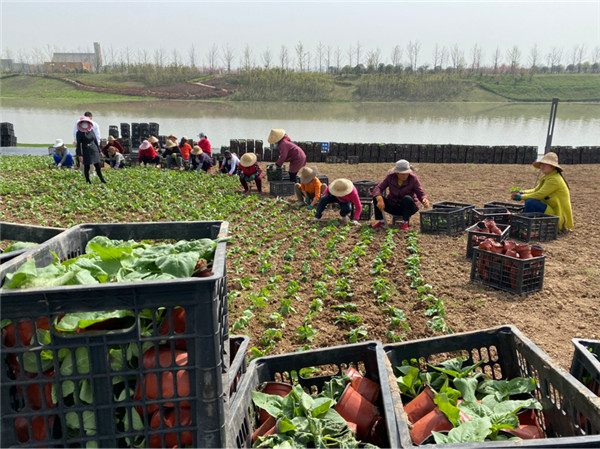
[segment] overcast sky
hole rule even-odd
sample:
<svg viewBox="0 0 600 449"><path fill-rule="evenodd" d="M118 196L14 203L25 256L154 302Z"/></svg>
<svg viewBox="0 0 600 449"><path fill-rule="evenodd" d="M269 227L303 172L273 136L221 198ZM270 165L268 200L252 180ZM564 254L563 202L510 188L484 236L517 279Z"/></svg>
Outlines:
<svg viewBox="0 0 600 449"><path fill-rule="evenodd" d="M3 58L8 57L18 60L19 51L32 55L35 49L42 51L81 52L92 51L92 42L100 42L107 64L111 53L119 57L127 47L135 57L144 48L152 55L159 48L169 60L177 48L180 62L189 63L190 48L194 47L198 64L205 64L209 48L216 45L220 52L227 46L235 52L234 66L239 65L246 46L250 49L255 63L261 66L261 56L269 48L274 63L278 63L281 46L286 46L290 59L295 60L295 47L301 42L314 64L319 42L331 48L332 56L338 46L342 54L342 65L348 64L348 49L361 46L361 62L365 62L368 52L380 49L380 62L390 63L392 47L399 45L403 50L402 64L408 64L407 44L411 42L420 44L417 65L431 64L435 45L448 48L458 45L468 65L475 44L482 48L482 65L490 65L495 50L499 48L505 63L507 51L517 45L522 55L520 63L526 67L531 50L536 44L542 64L546 62L546 55L555 47L563 50L562 64L569 64L574 46L585 45L585 60L591 60L593 48L600 46L600 0L543 2L539 1L461 1L316 2L198 1L176 2L96 1L58 2L54 1L0 0L2 37L1 48Z"/></svg>

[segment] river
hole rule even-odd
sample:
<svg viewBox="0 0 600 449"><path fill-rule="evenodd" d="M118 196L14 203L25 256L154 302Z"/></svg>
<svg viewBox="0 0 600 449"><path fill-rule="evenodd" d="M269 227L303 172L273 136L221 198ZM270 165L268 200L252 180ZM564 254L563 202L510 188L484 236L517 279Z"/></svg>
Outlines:
<svg viewBox="0 0 600 449"><path fill-rule="evenodd" d="M262 139L265 143L271 128L285 128L292 141L435 144L502 145L531 145L544 149L550 113L550 103L348 103L337 104L321 103L203 102L183 101L74 105L65 106L47 101L2 99L0 107L1 121L13 123L18 143L53 143L57 137L71 143L75 120L87 110L92 111L104 138L108 135L109 124L158 122L161 135L175 134L179 137L197 138L198 132L205 131L214 149L229 145L230 139ZM552 144L564 146L598 146L600 142L600 104L559 103Z"/></svg>

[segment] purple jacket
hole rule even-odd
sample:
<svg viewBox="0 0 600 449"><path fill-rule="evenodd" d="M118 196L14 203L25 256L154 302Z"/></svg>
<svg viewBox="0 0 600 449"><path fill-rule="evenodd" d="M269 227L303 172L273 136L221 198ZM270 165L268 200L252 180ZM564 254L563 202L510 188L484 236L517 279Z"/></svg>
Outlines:
<svg viewBox="0 0 600 449"><path fill-rule="evenodd" d="M419 201L423 202L423 199L427 197L423 189L417 176L413 173L409 174L408 178L400 186L398 183L398 178L396 173L391 173L386 176L383 181L376 186L373 190L373 197L381 196L386 189L390 189L386 199L393 204L397 204L404 196L408 195L412 197L417 207L419 207Z"/></svg>
<svg viewBox="0 0 600 449"><path fill-rule="evenodd" d="M286 162L290 162L289 172L296 173L306 164L306 155L302 149L291 141L284 138L278 144L278 148L280 155L275 164L280 167Z"/></svg>

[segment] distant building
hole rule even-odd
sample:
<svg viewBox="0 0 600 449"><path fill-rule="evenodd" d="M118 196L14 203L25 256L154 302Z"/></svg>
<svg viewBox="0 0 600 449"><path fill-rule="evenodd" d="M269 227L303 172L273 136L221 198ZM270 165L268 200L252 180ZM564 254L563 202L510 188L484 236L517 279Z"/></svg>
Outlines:
<svg viewBox="0 0 600 449"><path fill-rule="evenodd" d="M0 72L5 73L29 73L29 64L23 63L18 63L11 59L0 59Z"/></svg>
<svg viewBox="0 0 600 449"><path fill-rule="evenodd" d="M86 70L92 72L98 72L102 67L102 58L100 44L96 42L94 44L94 53L53 53L52 61L44 63L45 68L47 72L67 72L78 71L78 72Z"/></svg>

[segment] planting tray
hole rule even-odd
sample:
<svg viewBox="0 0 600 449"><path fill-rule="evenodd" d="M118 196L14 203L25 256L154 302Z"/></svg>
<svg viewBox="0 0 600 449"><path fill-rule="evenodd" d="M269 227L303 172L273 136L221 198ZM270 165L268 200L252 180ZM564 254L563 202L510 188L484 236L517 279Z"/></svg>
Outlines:
<svg viewBox="0 0 600 449"><path fill-rule="evenodd" d="M497 226L502 232L502 234L497 234L482 232L480 232L476 224L466 229L467 234L466 257L471 259L473 251L473 237L477 236L481 236L487 238L491 238L498 242L504 241L509 235L510 229L510 225L504 224L497 224Z"/></svg>
<svg viewBox="0 0 600 449"><path fill-rule="evenodd" d="M532 240L543 241L556 240L558 233L558 227L559 217L536 212L513 214L511 217L511 237L528 242Z"/></svg>
<svg viewBox="0 0 600 449"><path fill-rule="evenodd" d="M374 206L372 197L365 198L360 198L361 206L362 204L362 209L361 213L359 217L359 221L368 221L372 219L373 213L373 206ZM351 217L355 216L354 215L354 207L352 208Z"/></svg>
<svg viewBox="0 0 600 449"><path fill-rule="evenodd" d="M267 168L267 179L269 182L274 181L281 181L289 179L289 176L285 166L279 167L275 166L274 168Z"/></svg>
<svg viewBox="0 0 600 449"><path fill-rule="evenodd" d="M537 387L532 393L544 409L535 411L536 417L547 438L534 440L498 441L479 443L460 443L449 445L437 445L436 448L465 449L512 447L558 448L563 447L600 447L600 400L589 391L581 388L578 382L513 326L501 326L495 328L393 344L385 345L384 349L392 367L401 365L403 360L417 359L425 372L425 363L437 364L460 355L466 357L465 366L485 360L477 371L484 372L494 379L505 380L517 377L531 377L537 379ZM398 405L395 410L401 447L412 447L406 415L402 406ZM392 397L395 404L401 404L400 393L393 376L389 377Z"/></svg>
<svg viewBox="0 0 600 449"><path fill-rule="evenodd" d="M574 346L574 353L570 371L571 374L588 388L596 395L600 397L600 340L571 339Z"/></svg>
<svg viewBox="0 0 600 449"><path fill-rule="evenodd" d="M60 228L46 227L30 225L17 224L5 222L0 222L0 240L10 240L23 242L42 243L58 235L66 229ZM0 264L12 259L22 254L32 248L28 248L20 250L12 251L8 253L0 253Z"/></svg>
<svg viewBox="0 0 600 449"><path fill-rule="evenodd" d="M358 369L366 377L380 385L381 393L376 405L383 418L378 428L377 434L381 440L379 447L396 448L400 447L398 439L394 410L391 398L390 386L383 348L380 342L368 342L258 358L251 362L240 386L236 400L231 404L228 427L228 447L235 448L252 447L251 437L255 423L255 412L250 394L263 382L274 381L303 386L309 394L316 389L320 391L326 381L343 372L351 365ZM320 375L310 368L322 368L327 374Z"/></svg>
<svg viewBox="0 0 600 449"><path fill-rule="evenodd" d="M190 445L194 447L225 447L225 434L229 353L226 268L226 242L217 243L211 277L80 285L2 291L1 318L17 324L17 332L11 340L8 328L2 331L0 386L2 432L0 446L81 446L116 447L138 444L145 437L145 445ZM59 236L0 266L0 281L29 259L34 259L38 266L45 266L53 260L53 251L62 261L82 254L88 241L98 235L121 240L140 240L216 238L227 234L227 221L111 224L83 224L70 229ZM61 334L50 325L51 332L42 331L63 313L127 310L133 317L126 322L117 320L113 330L91 331L73 334ZM145 363L130 362L130 356L143 353ZM146 424L133 427L122 423L140 423L133 414L138 412ZM113 384L127 381L128 387L118 391L113 389ZM162 324L158 321L159 309L167 314L168 320ZM150 417L157 417L157 429L147 425ZM184 326L175 316L185 310ZM74 391L72 396L64 398L61 389ZM52 389L55 393L56 405L49 394ZM116 417L122 418L121 424L117 426ZM174 427L166 427L163 422L169 422Z"/></svg>
<svg viewBox="0 0 600 449"><path fill-rule="evenodd" d="M485 207L483 208L473 208L471 211L471 224L474 224L482 220L492 220L496 222L496 224L503 224L507 225L510 224L510 217L513 214L503 207Z"/></svg>
<svg viewBox="0 0 600 449"><path fill-rule="evenodd" d="M464 231L468 225L469 213L469 209L462 207L441 207L427 210L420 210L420 227L421 233L428 234L442 234L453 235L458 234Z"/></svg>
<svg viewBox="0 0 600 449"><path fill-rule="evenodd" d="M544 255L528 259L520 259L487 251L477 248L473 248L471 275L471 280L478 281L495 288L513 293L520 294L529 293L541 290L543 286L545 259Z"/></svg>
<svg viewBox="0 0 600 449"><path fill-rule="evenodd" d="M476 206L474 204L464 203L454 202L445 201L441 202L433 203L433 207L434 209L445 208L463 208L472 209Z"/></svg>
<svg viewBox="0 0 600 449"><path fill-rule="evenodd" d="M484 204L484 208L492 207L491 208L501 207L506 209L512 213L519 213L523 212L524 208L524 207L523 203L501 202L496 201L492 201Z"/></svg>
<svg viewBox="0 0 600 449"><path fill-rule="evenodd" d="M270 194L274 196L289 196L294 195L295 191L295 183L288 181L275 181L270 183Z"/></svg>
<svg viewBox="0 0 600 449"><path fill-rule="evenodd" d="M246 372L247 366L247 359L246 355L250 339L248 336L229 336L230 348L230 363L228 372L229 380L229 393L230 403L234 401L238 390L238 386L241 381L243 376Z"/></svg>
<svg viewBox="0 0 600 449"><path fill-rule="evenodd" d="M357 190L359 198L373 197L373 191L374 187L378 185L378 183L373 181L365 180L358 181L352 181Z"/></svg>

